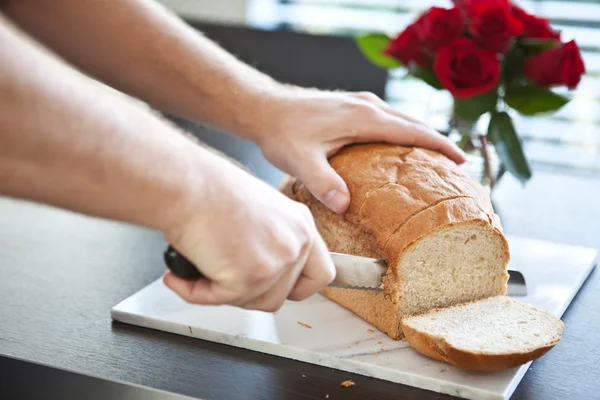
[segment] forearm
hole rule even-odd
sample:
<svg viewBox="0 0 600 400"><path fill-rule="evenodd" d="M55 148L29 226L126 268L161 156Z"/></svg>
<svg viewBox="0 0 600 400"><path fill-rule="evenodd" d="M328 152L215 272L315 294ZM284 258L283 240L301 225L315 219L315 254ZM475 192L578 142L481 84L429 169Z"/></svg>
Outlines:
<svg viewBox="0 0 600 400"><path fill-rule="evenodd" d="M239 61L152 0L95 0L91 1L71 0L23 0L9 2L6 13L30 32L78 67L94 75L108 84L143 100L159 109L192 120L204 122L247 138L257 136L261 120L268 117L267 111L274 102L273 95L280 87L272 79Z"/></svg>
<svg viewBox="0 0 600 400"><path fill-rule="evenodd" d="M198 199L207 182L204 177L212 175L210 163L216 156L198 146L145 109L121 96L110 92L69 68L37 47L4 22L0 15L0 194L46 203L91 215L133 223L164 230L190 203L190 199Z"/></svg>

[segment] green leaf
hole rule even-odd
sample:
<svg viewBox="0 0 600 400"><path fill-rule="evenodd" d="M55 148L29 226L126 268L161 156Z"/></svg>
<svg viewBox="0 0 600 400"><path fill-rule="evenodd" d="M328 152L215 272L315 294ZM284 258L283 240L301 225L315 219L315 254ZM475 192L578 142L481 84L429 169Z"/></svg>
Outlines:
<svg viewBox="0 0 600 400"><path fill-rule="evenodd" d="M510 117L506 112L493 112L488 127L487 137L494 145L497 153L507 170L509 172L523 183L527 182L532 176L531 170L523 150L521 142L516 132Z"/></svg>
<svg viewBox="0 0 600 400"><path fill-rule="evenodd" d="M548 88L542 87L530 81L516 83L506 86L505 101L508 105L522 114L529 116L558 110L569 102L570 98L561 95L554 92Z"/></svg>
<svg viewBox="0 0 600 400"><path fill-rule="evenodd" d="M444 88L443 86L437 77L432 69L422 67L415 63L411 63L408 67L409 73L415 77L420 79L432 87L439 90Z"/></svg>
<svg viewBox="0 0 600 400"><path fill-rule="evenodd" d="M496 88L486 93L465 99L458 98L454 97L454 114L466 120L476 122L480 116L488 112L495 110L496 108L498 97L498 92Z"/></svg>
<svg viewBox="0 0 600 400"><path fill-rule="evenodd" d="M516 46L512 46L506 55L503 61L502 65L503 81L509 83L513 81L517 80L521 78L523 74L523 68L526 56L523 50Z"/></svg>
<svg viewBox="0 0 600 400"><path fill-rule="evenodd" d="M369 34L357 37L356 42L359 49L368 60L374 64L382 68L389 69L396 68L402 66L399 60L385 55L383 51L390 42L390 38L384 34L374 33L376 34Z"/></svg>
<svg viewBox="0 0 600 400"><path fill-rule="evenodd" d="M560 42L555 39L528 38L527 38L519 40L519 44L528 55L540 52L551 48L555 46L560 43Z"/></svg>

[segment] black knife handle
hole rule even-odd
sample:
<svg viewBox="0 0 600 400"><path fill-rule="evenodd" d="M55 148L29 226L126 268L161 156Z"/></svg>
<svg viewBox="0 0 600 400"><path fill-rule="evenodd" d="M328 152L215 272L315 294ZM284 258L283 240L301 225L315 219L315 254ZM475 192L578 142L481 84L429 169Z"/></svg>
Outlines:
<svg viewBox="0 0 600 400"><path fill-rule="evenodd" d="M182 255L175 249L169 245L164 254L164 260L169 270L174 274L179 277L183 279L190 280L196 280L204 277L204 275L197 269L195 265Z"/></svg>

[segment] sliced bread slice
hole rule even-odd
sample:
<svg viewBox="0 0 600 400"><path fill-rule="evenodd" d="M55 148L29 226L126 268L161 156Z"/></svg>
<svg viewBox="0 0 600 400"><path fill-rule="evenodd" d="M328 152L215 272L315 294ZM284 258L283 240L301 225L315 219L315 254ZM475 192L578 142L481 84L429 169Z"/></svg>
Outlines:
<svg viewBox="0 0 600 400"><path fill-rule="evenodd" d="M481 300L441 309L432 310L422 315L407 317L401 321L406 340L415 350L424 355L466 369L480 371L497 371L516 367L538 358L545 354L561 340L564 324L559 318L543 310L504 296L496 296Z"/></svg>

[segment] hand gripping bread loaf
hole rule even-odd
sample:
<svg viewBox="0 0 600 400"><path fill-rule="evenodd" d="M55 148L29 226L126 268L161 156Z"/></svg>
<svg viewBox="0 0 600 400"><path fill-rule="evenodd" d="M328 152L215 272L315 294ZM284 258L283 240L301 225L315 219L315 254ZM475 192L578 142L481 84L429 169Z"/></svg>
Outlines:
<svg viewBox="0 0 600 400"><path fill-rule="evenodd" d="M321 293L331 300L350 310L394 339L404 338L401 321L404 316L423 313L429 310L507 293L509 249L488 195L482 187L454 163L441 154L424 149L385 144L359 144L345 147L330 159L330 164L346 182L350 190L351 202L349 209L342 215L331 212L314 197L302 183L288 176L280 188L287 196L308 206L313 214L317 228L331 251L386 259L388 266L383 292L333 288L325 288Z"/></svg>

